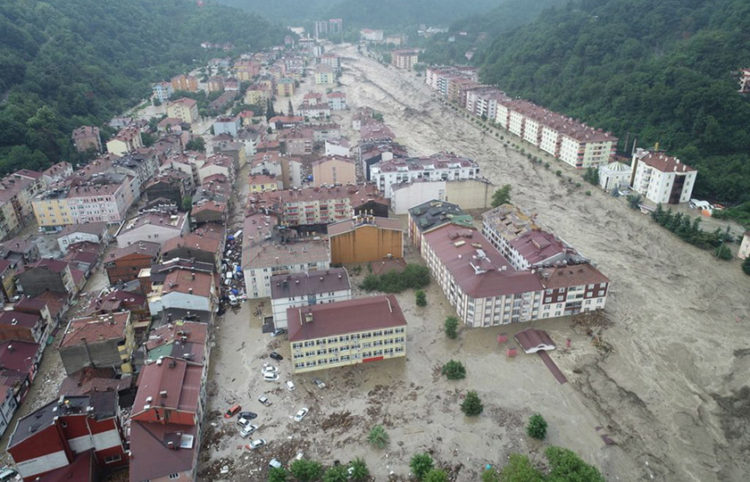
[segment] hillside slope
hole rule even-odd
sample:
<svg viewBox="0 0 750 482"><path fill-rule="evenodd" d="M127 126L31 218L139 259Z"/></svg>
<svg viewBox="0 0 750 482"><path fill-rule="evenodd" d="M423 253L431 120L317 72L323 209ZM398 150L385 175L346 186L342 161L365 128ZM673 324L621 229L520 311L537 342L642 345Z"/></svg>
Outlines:
<svg viewBox="0 0 750 482"><path fill-rule="evenodd" d="M202 41L231 42L240 49L258 49L283 41L284 31L257 16L220 6L198 6L195 2L184 0L130 0L126 2L110 0L57 0L37 1L7 0L0 3L0 96L0 174L22 167L39 168L62 159L73 159L70 137L73 128L86 123L98 124L149 94L150 82L167 79L202 57L220 55L215 51L204 51L199 47Z"/></svg>
<svg viewBox="0 0 750 482"><path fill-rule="evenodd" d="M511 33L498 37L479 59L484 81L497 84L501 89L615 132L623 141L619 147L625 151L624 138L637 139L639 145L651 147L655 143L700 169L694 195L727 202L738 202L750 199L750 132L747 128L750 117L750 99L737 94L737 70L750 66L750 3L744 0L665 0L657 3L647 0L582 0L546 12L534 22Z"/></svg>

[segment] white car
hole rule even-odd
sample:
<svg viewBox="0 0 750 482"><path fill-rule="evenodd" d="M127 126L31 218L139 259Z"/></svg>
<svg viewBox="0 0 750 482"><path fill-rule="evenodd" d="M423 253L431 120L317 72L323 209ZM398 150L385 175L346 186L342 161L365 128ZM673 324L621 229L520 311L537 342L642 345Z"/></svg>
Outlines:
<svg viewBox="0 0 750 482"><path fill-rule="evenodd" d="M269 365L268 366L264 366L262 370L264 374L265 373L278 373L279 370L278 367L277 367Z"/></svg>
<svg viewBox="0 0 750 482"><path fill-rule="evenodd" d="M263 439L256 439L252 441L251 441L249 445L247 446L251 449L255 449L265 445L266 441Z"/></svg>
<svg viewBox="0 0 750 482"><path fill-rule="evenodd" d="M262 404L266 406L271 406L272 404L272 403L268 398L267 396L263 395L258 398L258 401Z"/></svg>
<svg viewBox="0 0 750 482"><path fill-rule="evenodd" d="M239 432L242 438L246 438L258 429L257 425L252 425L249 420L243 419L245 418L240 418L237 423Z"/></svg>
<svg viewBox="0 0 750 482"><path fill-rule="evenodd" d="M279 377L280 376L276 373L264 372L263 376L265 381L277 381Z"/></svg>
<svg viewBox="0 0 750 482"><path fill-rule="evenodd" d="M315 378L314 377L313 382L319 389L324 389L326 385L325 384L323 381L317 378Z"/></svg>
<svg viewBox="0 0 750 482"><path fill-rule="evenodd" d="M294 391L296 387L292 381L288 381L287 380L286 385L289 391ZM277 376L278 378L278 375Z"/></svg>
<svg viewBox="0 0 750 482"><path fill-rule="evenodd" d="M308 408L304 407L297 412L294 417L294 421L299 422L308 414L309 410Z"/></svg>

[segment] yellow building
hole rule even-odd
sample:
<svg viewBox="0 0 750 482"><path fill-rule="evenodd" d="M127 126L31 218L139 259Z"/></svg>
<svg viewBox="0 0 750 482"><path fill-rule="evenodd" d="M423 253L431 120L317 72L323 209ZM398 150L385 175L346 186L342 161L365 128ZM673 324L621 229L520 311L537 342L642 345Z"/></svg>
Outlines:
<svg viewBox="0 0 750 482"><path fill-rule="evenodd" d="M248 180L249 187L251 193L260 193L270 191L276 191L282 188L282 181L274 177L265 175L251 175Z"/></svg>
<svg viewBox="0 0 750 482"><path fill-rule="evenodd" d="M16 211L11 201L0 203L0 239L4 239L16 231L19 226L19 222Z"/></svg>
<svg viewBox="0 0 750 482"><path fill-rule="evenodd" d="M181 98L167 104L167 118L177 118L186 123L193 123L199 119L199 114L196 100L186 98Z"/></svg>
<svg viewBox="0 0 750 482"><path fill-rule="evenodd" d="M40 227L48 227L72 224L74 218L69 205L67 197L68 191L64 189L62 190L50 191L39 197L33 200L32 205L35 217Z"/></svg>
<svg viewBox="0 0 750 482"><path fill-rule="evenodd" d="M287 309L288 337L291 349L293 373L299 373L401 357L406 356L406 319L394 295L384 295Z"/></svg>
<svg viewBox="0 0 750 482"><path fill-rule="evenodd" d="M264 106L267 101L269 97L266 89L260 86L254 86L247 89L245 93L244 99L244 103L248 105L260 105Z"/></svg>
<svg viewBox="0 0 750 482"><path fill-rule="evenodd" d="M357 184L355 162L349 158L338 156L327 156L314 162L312 166L313 182L313 186L317 186L343 184Z"/></svg>
<svg viewBox="0 0 750 482"><path fill-rule="evenodd" d="M324 64L320 64L316 69L314 76L315 84L320 85L334 85L336 81L336 75L334 70L329 66Z"/></svg>
<svg viewBox="0 0 750 482"><path fill-rule="evenodd" d="M279 80L276 87L277 96L282 97L290 97L294 95L295 89L295 83L294 79L284 77Z"/></svg>
<svg viewBox="0 0 750 482"><path fill-rule="evenodd" d="M403 231L400 220L393 218L387 218L365 215L327 225L331 252L331 263L340 264L361 263L379 260L385 258L403 258Z"/></svg>

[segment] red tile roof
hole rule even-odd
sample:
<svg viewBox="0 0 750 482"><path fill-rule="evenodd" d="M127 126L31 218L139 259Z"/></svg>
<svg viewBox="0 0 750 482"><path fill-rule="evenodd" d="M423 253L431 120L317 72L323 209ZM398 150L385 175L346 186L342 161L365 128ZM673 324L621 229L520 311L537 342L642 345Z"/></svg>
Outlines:
<svg viewBox="0 0 750 482"><path fill-rule="evenodd" d="M133 420L131 424L130 445L131 449L130 480L136 481L149 480L160 478L166 479L170 474L191 471L197 460L199 440L193 440L192 449L180 448L176 450L167 447L168 441L177 441L177 433L187 436L195 436L197 427L173 424L145 423Z"/></svg>
<svg viewBox="0 0 750 482"><path fill-rule="evenodd" d="M202 365L170 357L164 357L161 362L149 364L144 366L138 379L138 389L133 406L133 416L145 412L145 405L159 406L168 409L196 413L198 409L201 385ZM147 402L148 397L151 397L152 403ZM165 392L164 396L160 395Z"/></svg>
<svg viewBox="0 0 750 482"><path fill-rule="evenodd" d="M565 245L554 235L545 231L539 230L531 230L510 241L509 245L515 249L519 254L531 264L534 265L566 251Z"/></svg>
<svg viewBox="0 0 750 482"><path fill-rule="evenodd" d="M130 319L130 311L114 313L74 319L70 321L65 334L60 344L61 348L76 346L82 343L82 339L86 339L87 343L94 343L100 341L121 339L125 338L127 325Z"/></svg>
<svg viewBox="0 0 750 482"><path fill-rule="evenodd" d="M29 373L32 369L41 346L37 343L22 341L14 341L5 340L0 343L0 365L2 368L16 370L23 373Z"/></svg>
<svg viewBox="0 0 750 482"><path fill-rule="evenodd" d="M19 326L31 329L40 321L40 315L11 310L8 311L0 311L0 324L12 326Z"/></svg>
<svg viewBox="0 0 750 482"><path fill-rule="evenodd" d="M165 241L162 247L162 253L167 257L171 251L177 249L184 248L211 253L217 253L220 247L220 241L215 238L204 236L195 233L191 233L184 236L175 237Z"/></svg>
<svg viewBox="0 0 750 482"><path fill-rule="evenodd" d="M194 272L184 269L176 269L167 274L163 284L162 296L172 292L178 292L188 294L192 288L192 294L196 296L209 297L211 293L211 288L213 281L213 275L200 272Z"/></svg>
<svg viewBox="0 0 750 482"><path fill-rule="evenodd" d="M688 172L697 170L682 162L677 158L659 152L655 153L650 152L639 160L661 172Z"/></svg>
<svg viewBox="0 0 750 482"><path fill-rule="evenodd" d="M299 341L350 333L360 332L406 325L406 320L395 296L390 295L361 298L339 302L315 305L298 308L291 308L287 310L289 341Z"/></svg>
<svg viewBox="0 0 750 482"><path fill-rule="evenodd" d="M542 285L546 289L564 288L591 284L608 283L609 279L601 273L598 269L587 263L582 264L555 267L538 270Z"/></svg>

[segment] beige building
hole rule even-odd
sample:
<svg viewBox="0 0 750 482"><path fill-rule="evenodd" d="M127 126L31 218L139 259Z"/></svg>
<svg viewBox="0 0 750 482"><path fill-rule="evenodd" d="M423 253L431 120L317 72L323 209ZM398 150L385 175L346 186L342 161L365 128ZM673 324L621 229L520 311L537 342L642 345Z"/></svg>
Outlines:
<svg viewBox="0 0 750 482"><path fill-rule="evenodd" d="M406 49L402 50L394 50L391 54L391 64L397 68L401 69L410 70L414 69L414 65L418 63L419 50L415 49Z"/></svg>
<svg viewBox="0 0 750 482"><path fill-rule="evenodd" d="M130 153L143 146L140 130L134 126L130 126L120 130L116 136L109 140L106 144L107 150L108 152L118 156L123 156L128 153Z"/></svg>
<svg viewBox="0 0 750 482"><path fill-rule="evenodd" d="M312 164L313 186L317 186L343 184L356 184L356 170L354 160L340 156L333 155L318 159Z"/></svg>
<svg viewBox="0 0 750 482"><path fill-rule="evenodd" d="M496 186L486 179L482 178L447 181L422 181L398 184L392 187L391 208L396 215L407 214L410 208L434 200L447 201L459 205L464 209L486 209L490 207L492 199Z"/></svg>
<svg viewBox="0 0 750 482"><path fill-rule="evenodd" d="M172 118L177 118L186 123L192 123L198 120L199 116L197 104L195 100L187 98L181 98L169 103L167 106L167 117Z"/></svg>
<svg viewBox="0 0 750 482"><path fill-rule="evenodd" d="M287 314L289 339L292 356L293 373L300 373L406 356L406 320L394 295L386 295L288 309Z"/></svg>
<svg viewBox="0 0 750 482"><path fill-rule="evenodd" d="M745 259L750 256L750 231L744 232L744 234L737 256L741 259Z"/></svg>
<svg viewBox="0 0 750 482"><path fill-rule="evenodd" d="M334 223L328 225L328 231L331 253L331 262L338 265L342 264L361 263L389 258L403 258L403 238L404 232L399 219L367 216L357 216L351 219Z"/></svg>

